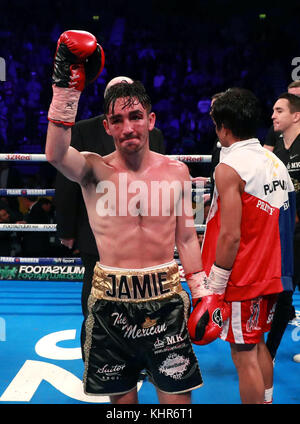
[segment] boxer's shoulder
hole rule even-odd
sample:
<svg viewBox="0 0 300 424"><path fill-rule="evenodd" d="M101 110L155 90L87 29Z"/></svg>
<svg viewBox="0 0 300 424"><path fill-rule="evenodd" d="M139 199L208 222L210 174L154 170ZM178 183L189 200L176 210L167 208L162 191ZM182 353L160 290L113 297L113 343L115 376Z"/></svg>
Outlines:
<svg viewBox="0 0 300 424"><path fill-rule="evenodd" d="M163 166L171 170L172 169L176 170L178 172L185 172L188 168L184 163L178 160L174 159L169 156L165 155L155 152L151 152L153 160L153 164L157 165L158 166Z"/></svg>

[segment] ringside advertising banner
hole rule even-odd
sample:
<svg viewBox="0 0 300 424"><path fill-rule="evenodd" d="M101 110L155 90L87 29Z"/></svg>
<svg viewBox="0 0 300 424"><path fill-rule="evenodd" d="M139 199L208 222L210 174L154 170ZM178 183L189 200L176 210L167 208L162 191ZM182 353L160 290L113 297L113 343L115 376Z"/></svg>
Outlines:
<svg viewBox="0 0 300 424"><path fill-rule="evenodd" d="M67 258L54 258L50 261L42 258L8 258L1 257L0 266L0 280L20 280L43 281L82 281L84 272L84 266L75 258L65 259Z"/></svg>

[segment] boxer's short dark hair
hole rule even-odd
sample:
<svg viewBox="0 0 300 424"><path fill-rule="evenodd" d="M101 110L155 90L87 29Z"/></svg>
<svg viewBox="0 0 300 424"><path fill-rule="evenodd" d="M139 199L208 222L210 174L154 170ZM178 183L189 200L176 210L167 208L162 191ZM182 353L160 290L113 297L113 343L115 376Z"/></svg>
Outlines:
<svg viewBox="0 0 300 424"><path fill-rule="evenodd" d="M121 98L125 98L127 99L123 107L124 108L128 106L136 104L136 100L150 113L152 105L151 104L151 100L145 89L144 85L139 81L134 81L133 83L129 83L123 80L122 82L115 84L109 88L105 96L104 101L104 112L107 116L111 107L112 114L114 111L114 107L117 99Z"/></svg>

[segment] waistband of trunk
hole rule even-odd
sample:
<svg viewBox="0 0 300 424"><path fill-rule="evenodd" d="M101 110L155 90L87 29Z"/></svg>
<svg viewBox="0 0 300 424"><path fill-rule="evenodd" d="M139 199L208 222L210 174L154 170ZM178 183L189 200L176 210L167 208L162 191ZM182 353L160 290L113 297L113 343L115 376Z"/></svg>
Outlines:
<svg viewBox="0 0 300 424"><path fill-rule="evenodd" d="M182 291L182 287L180 281L178 266L175 260L168 263L142 269L129 269L109 267L101 264L97 261L94 271L91 294L98 299L103 299L115 301L134 302L146 301L152 299L162 299Z"/></svg>

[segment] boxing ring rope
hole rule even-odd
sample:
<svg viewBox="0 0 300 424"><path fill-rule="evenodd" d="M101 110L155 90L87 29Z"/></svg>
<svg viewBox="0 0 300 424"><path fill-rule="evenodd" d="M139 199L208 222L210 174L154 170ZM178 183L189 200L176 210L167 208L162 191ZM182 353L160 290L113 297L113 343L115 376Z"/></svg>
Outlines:
<svg viewBox="0 0 300 424"><path fill-rule="evenodd" d="M20 189L12 188L10 189L0 189L0 197L16 196L20 197L29 196L39 196L54 197L55 195L55 189ZM211 191L208 189L196 188L192 188L192 192L204 194L208 193Z"/></svg>
<svg viewBox="0 0 300 424"><path fill-rule="evenodd" d="M45 231L50 232L55 232L57 228L57 224L25 224L21 223L19 224L0 224L0 231L34 231L41 232ZM200 232L205 230L206 225L200 225L195 224L196 229Z"/></svg>
<svg viewBox="0 0 300 424"><path fill-rule="evenodd" d="M0 224L0 231L14 231L12 232L19 231L30 231L41 232L45 231L50 232L55 232L56 230L56 224L28 224L22 223L16 224L12 223L12 224L8 223L6 224Z"/></svg>
<svg viewBox="0 0 300 424"><path fill-rule="evenodd" d="M27 189L12 188L8 189L0 189L0 196L4 197L9 196L39 196L54 197L55 195L55 189Z"/></svg>
<svg viewBox="0 0 300 424"><path fill-rule="evenodd" d="M61 264L83 265L82 264L81 258L38 258L16 257L0 257L0 263L5 264L22 264L56 265ZM0 224L0 231L5 231L16 232L20 231L24 232L28 231L41 232L45 231L50 232L56 232L57 228L57 224L23 224L25 223L13 224L8 223L6 224ZM10 188L12 189L0 189L0 196L4 197L9 196L42 196L55 197L55 189L28 189L24 188L20 189ZM0 162L48 162L45 154L8 153L0 153ZM211 163L211 155L165 155L169 158L187 163ZM202 194L209 193L209 189L192 188L192 192ZM196 231L201 233L205 231L206 226L204 225L195 224ZM183 272L183 270L179 263L180 272ZM176 249L175 247L174 253L176 253Z"/></svg>
<svg viewBox="0 0 300 424"><path fill-rule="evenodd" d="M23 162L47 162L46 155L44 154L37 154L15 153L0 153L0 162L5 161L16 162L14 161ZM172 159L181 161L187 163L200 163L198 162L207 163L211 163L211 155L165 155Z"/></svg>

